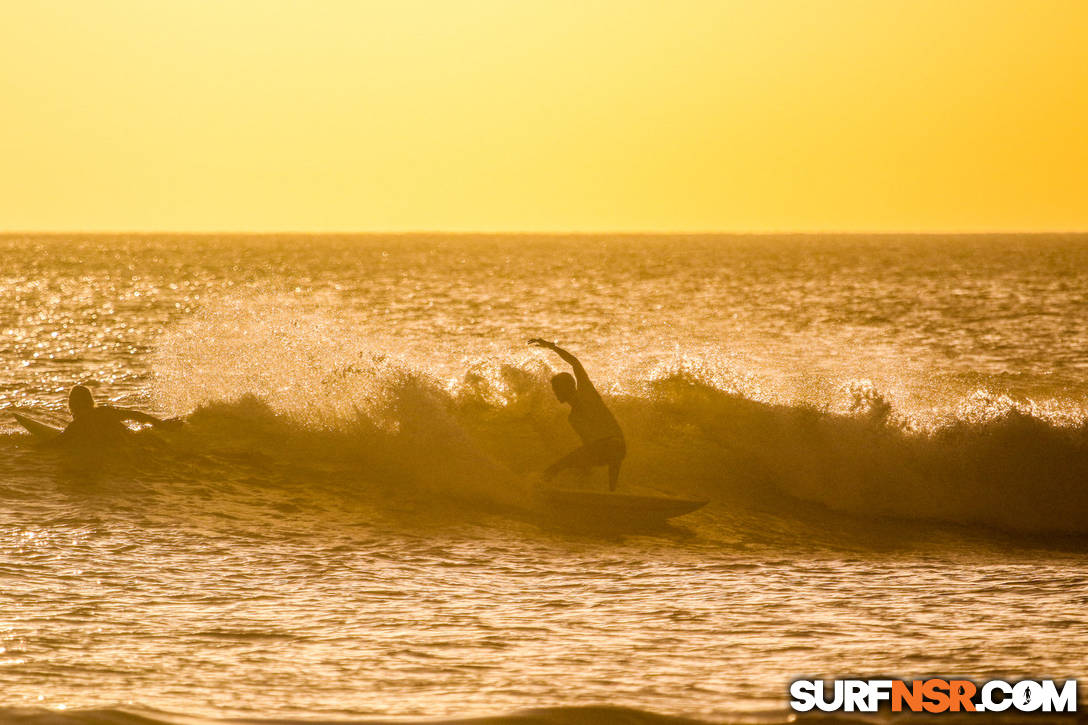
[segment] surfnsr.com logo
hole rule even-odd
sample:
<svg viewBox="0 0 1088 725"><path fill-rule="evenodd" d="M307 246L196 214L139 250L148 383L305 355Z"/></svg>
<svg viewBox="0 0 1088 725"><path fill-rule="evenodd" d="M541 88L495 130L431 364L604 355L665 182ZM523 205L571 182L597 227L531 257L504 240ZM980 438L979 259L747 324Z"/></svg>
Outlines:
<svg viewBox="0 0 1088 725"><path fill-rule="evenodd" d="M1005 711L1063 713L1077 712L1077 680L1066 680L1059 686L1055 680L1024 680L1013 682L990 680L980 686L969 680L930 679L912 681L843 679L829 680L796 680L790 685L791 707L796 712L808 712L812 710L874 713L887 706L891 712L933 713L956 712L1001 712Z"/></svg>

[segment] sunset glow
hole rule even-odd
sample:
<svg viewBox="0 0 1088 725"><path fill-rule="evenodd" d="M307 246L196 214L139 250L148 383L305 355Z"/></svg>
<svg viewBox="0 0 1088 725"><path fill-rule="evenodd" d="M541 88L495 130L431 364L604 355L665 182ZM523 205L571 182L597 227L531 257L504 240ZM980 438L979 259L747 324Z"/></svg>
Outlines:
<svg viewBox="0 0 1088 725"><path fill-rule="evenodd" d="M385 2L263 0L214 2L56 1L6 4L0 12L0 88L4 101L0 139L0 229L9 230L957 230L1068 230L1088 227L1088 2L998 0L826 0L815 2L506 0Z"/></svg>

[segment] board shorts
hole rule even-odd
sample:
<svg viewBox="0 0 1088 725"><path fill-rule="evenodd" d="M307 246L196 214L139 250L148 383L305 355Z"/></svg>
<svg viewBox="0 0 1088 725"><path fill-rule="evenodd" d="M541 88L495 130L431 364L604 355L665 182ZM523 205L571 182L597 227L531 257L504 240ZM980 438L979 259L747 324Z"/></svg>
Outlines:
<svg viewBox="0 0 1088 725"><path fill-rule="evenodd" d="M626 457L626 446L625 441L622 437L616 436L611 437L604 438L585 445L582 449L590 456L600 462L595 465L603 465L621 461Z"/></svg>
<svg viewBox="0 0 1088 725"><path fill-rule="evenodd" d="M556 465L561 468L584 468L608 465L618 463L626 457L626 447L624 439L618 436L604 438L585 444L562 458Z"/></svg>

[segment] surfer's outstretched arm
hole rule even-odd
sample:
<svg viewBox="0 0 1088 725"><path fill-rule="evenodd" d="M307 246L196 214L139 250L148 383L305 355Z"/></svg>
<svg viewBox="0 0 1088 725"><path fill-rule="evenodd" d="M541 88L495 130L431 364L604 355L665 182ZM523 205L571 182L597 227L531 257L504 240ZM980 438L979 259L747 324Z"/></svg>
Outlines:
<svg viewBox="0 0 1088 725"><path fill-rule="evenodd" d="M125 420L132 420L141 423L149 424L158 427L166 427L181 424L181 420L176 418L172 419L162 419L152 415L140 411L112 406L108 406L110 410L117 414L120 419Z"/></svg>
<svg viewBox="0 0 1088 725"><path fill-rule="evenodd" d="M585 369L578 359L571 353L559 347L556 343L547 341L540 338L533 338L527 342L531 345L548 349L556 353L560 358L569 364L572 368L576 379L580 387L583 385L594 388Z"/></svg>

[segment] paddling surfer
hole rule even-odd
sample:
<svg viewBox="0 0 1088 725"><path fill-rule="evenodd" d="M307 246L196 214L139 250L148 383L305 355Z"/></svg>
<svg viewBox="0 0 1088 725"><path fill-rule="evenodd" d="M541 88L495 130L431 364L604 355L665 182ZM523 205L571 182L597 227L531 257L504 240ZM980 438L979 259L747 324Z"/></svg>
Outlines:
<svg viewBox="0 0 1088 725"><path fill-rule="evenodd" d="M129 420L153 425L157 427L181 424L180 420L175 419L165 420L139 411L106 405L96 405L91 392L86 386L76 385L71 390L69 396L69 407L73 419L59 435L49 443L56 445L109 445L123 441L131 431L124 425L124 421Z"/></svg>
<svg viewBox="0 0 1088 725"><path fill-rule="evenodd" d="M608 467L609 488L612 492L616 489L620 468L627 451L622 430L591 381L583 366L575 356L551 342L538 338L530 339L528 344L551 350L572 367L574 374L561 373L551 377L551 385L556 397L559 401L570 405L569 422L583 442L582 446L556 461L544 471L544 477L549 480L560 471L569 468Z"/></svg>

